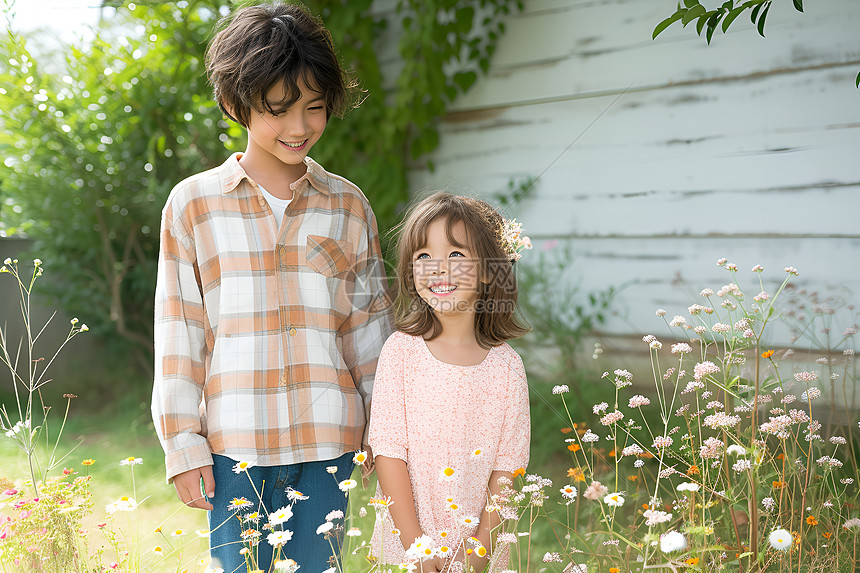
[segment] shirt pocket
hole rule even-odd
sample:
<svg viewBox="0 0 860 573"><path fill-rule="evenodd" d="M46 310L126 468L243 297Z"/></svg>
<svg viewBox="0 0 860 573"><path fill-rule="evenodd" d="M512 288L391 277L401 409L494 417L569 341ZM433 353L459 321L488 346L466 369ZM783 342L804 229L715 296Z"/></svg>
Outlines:
<svg viewBox="0 0 860 573"><path fill-rule="evenodd" d="M353 250L351 243L317 235L307 235L306 260L308 266L315 271L327 277L334 277L352 268L354 263Z"/></svg>

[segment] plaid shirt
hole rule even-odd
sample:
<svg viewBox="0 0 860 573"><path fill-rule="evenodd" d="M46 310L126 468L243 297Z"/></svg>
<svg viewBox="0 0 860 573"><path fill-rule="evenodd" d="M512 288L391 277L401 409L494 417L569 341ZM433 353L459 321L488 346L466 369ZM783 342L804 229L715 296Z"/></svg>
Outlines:
<svg viewBox="0 0 860 573"><path fill-rule="evenodd" d="M152 411L158 436L165 451L168 480L181 472L212 464L211 453L266 466L332 459L362 446L378 354L391 330L391 312L375 217L361 190L306 158L307 173L292 185L293 195L280 229L260 190L239 165L237 153L219 167L186 179L171 192L163 211L155 306L155 374Z"/></svg>

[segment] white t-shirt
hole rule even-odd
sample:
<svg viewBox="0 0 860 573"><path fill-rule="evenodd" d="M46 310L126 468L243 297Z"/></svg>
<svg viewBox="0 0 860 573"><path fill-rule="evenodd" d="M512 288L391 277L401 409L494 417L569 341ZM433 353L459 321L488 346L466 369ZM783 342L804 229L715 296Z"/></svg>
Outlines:
<svg viewBox="0 0 860 573"><path fill-rule="evenodd" d="M290 204L291 199L280 199L271 194L264 188L258 184L259 188L272 210L277 222L278 228L281 226L284 216L286 207Z"/></svg>

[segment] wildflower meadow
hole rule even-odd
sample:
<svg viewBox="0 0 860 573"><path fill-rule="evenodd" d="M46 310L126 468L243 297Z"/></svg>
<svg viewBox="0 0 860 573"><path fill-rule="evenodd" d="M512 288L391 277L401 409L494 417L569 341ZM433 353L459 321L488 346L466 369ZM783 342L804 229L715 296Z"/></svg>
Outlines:
<svg viewBox="0 0 860 573"><path fill-rule="evenodd" d="M316 530L344 555L326 573L382 573L392 570L420 571L430 557L450 558L448 571L470 570L469 557L490 555L488 570L505 572L756 571L853 571L857 569L860 528L858 457L857 375L855 365L856 311L847 301L795 288L791 282L800 272L790 266L770 274L758 265L746 272L722 258L717 264L727 272L726 285L703 289L686 310L656 310L655 331L640 342L650 358L650 368L624 368L627 357L603 349L593 357L610 368L602 374L583 374L606 398L588 406L592 416L583 421L569 385L531 380L534 395L532 421L559 420L555 433L533 433L532 451L548 452L540 468L520 468L486 504L501 520L488 548L474 538L460 539L456 532L441 532L451 547L427 537L415 540L404 563L388 565L370 535L376 522L386 523L391 499L372 496L376 484L356 474L337 484L350 501L348 512L332 511ZM166 514L143 514L154 489L168 489L164 482L138 483L146 460L135 456L99 461L87 457L87 443L68 453L59 448L72 396L67 394L65 415L48 431L48 410L40 400L52 361L36 350L44 326L31 324L30 297L45 267L37 258L23 276L17 260L6 260L2 272L18 282L26 336L20 345L10 344L2 330L2 357L14 386L16 402L0 409L5 439L19 450L24 473L0 476L0 571L131 571L220 571L208 558L203 512L190 522L179 501L156 506ZM230 504L231 518L242 521L242 536L235 542L250 571L258 571L257 552L262 543L275 548L274 570L296 571L290 552L292 507L308 497L293 489L284 508L265 508L256 499L234 498ZM121 473L120 495L103 500L107 486L89 475L96 464L114 464ZM63 347L89 329L73 318ZM456 475L461 468L439 467L440 480ZM240 461L233 470L240 478L253 464ZM450 498L446 510L458 512L456 497ZM354 460L360 466L368 454L357 451ZM465 526L474 516L456 515Z"/></svg>

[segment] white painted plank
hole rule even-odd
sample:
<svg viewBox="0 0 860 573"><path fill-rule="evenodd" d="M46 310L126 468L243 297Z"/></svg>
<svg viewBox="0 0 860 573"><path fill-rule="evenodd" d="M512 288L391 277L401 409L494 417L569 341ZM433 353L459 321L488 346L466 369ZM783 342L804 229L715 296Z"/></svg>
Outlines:
<svg viewBox="0 0 860 573"><path fill-rule="evenodd" d="M858 95L853 86L832 89L851 74L817 69L798 76L763 77L755 81L728 84L720 87L690 86L626 95L582 135L582 131L612 103L612 97L509 108L477 121L450 121L443 124L440 149L434 154L435 172L413 172L414 189L448 188L456 192L487 194L504 189L511 178L542 175L529 199L523 205L519 215L528 223L539 220L544 234L610 235L739 233L752 234L857 234L859 227L854 216L860 206L860 126L855 112ZM725 213L721 218L695 219L692 214L707 212ZM611 224L605 215L610 212L620 224ZM823 216L810 217L818 206ZM581 138L565 151L579 134Z"/></svg>
<svg viewBox="0 0 860 573"><path fill-rule="evenodd" d="M809 3L804 14L797 13L786 3L774 3L768 17L767 38L762 38L750 27L748 19L738 18L726 37L719 31L710 47L689 28L682 30L677 23L652 42L651 33L656 23L672 12L675 3L650 0L634 0L622 2L577 2L566 9L528 10L509 19L506 33L499 45L488 77L482 78L473 89L454 103L454 109L480 109L544 100L562 99L596 93L617 92L633 82L639 86L659 86L683 82L716 81L726 78L860 61L860 45L856 40L856 31L860 25L860 4L853 0L836 0Z"/></svg>

